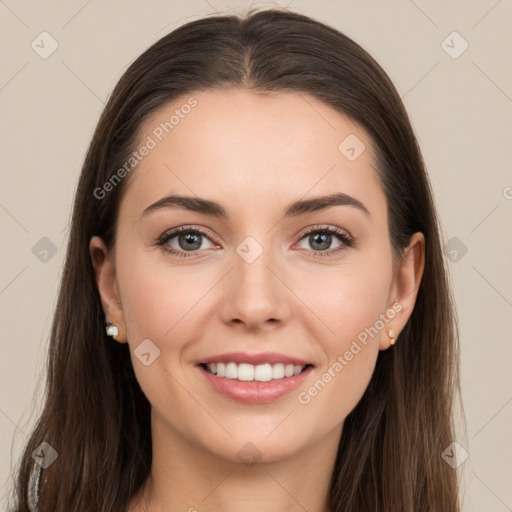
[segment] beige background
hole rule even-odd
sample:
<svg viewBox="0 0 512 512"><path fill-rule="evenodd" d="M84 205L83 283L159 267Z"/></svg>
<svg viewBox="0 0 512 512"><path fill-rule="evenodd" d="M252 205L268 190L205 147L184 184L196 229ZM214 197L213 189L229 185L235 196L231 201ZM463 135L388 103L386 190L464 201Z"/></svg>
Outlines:
<svg viewBox="0 0 512 512"><path fill-rule="evenodd" d="M510 168L512 124L512 74L510 65L512 6L510 0L437 1L415 0L372 1L284 0L277 3L334 25L368 50L388 72L404 100L423 151L441 217L445 242L450 244L451 271L461 330L463 399L467 421L467 437L462 430L456 440L469 455L461 467L465 483L464 511L512 511L512 379L511 375L512 279L512 173ZM29 2L0 0L2 64L0 71L1 151L0 213L2 260L0 271L0 300L2 327L0 374L0 511L7 491L9 472L28 434L40 404L47 339L67 242L67 228L75 186L87 145L109 92L129 63L153 42L183 23L213 12L244 12L252 4L247 1L109 1L98 0ZM44 60L30 45L45 30L59 43L56 51ZM464 40L470 46L457 58L451 57L464 48ZM271 2L253 2L252 6L273 6Z"/></svg>

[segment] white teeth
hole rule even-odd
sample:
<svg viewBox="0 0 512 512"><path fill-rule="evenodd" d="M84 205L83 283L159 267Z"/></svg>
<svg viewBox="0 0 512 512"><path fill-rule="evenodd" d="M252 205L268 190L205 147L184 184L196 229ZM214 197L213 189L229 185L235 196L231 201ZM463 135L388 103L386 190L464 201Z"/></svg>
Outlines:
<svg viewBox="0 0 512 512"><path fill-rule="evenodd" d="M235 379L237 378L237 365L231 362L226 364L225 369L225 376L226 378Z"/></svg>
<svg viewBox="0 0 512 512"><path fill-rule="evenodd" d="M255 367L254 376L254 380L265 382L272 380L272 366L269 364L262 364L264 365L259 365Z"/></svg>
<svg viewBox="0 0 512 512"><path fill-rule="evenodd" d="M252 365L243 363L238 365L238 368L236 368L236 363L231 363L235 365L235 369L237 373L237 377L234 378L237 378L243 381L250 381L254 380L255 372L255 367Z"/></svg>
<svg viewBox="0 0 512 512"><path fill-rule="evenodd" d="M207 364L206 367L209 372L221 377L232 379L237 379L241 381L254 381L267 382L272 380L276 380L297 375L303 371L306 365L296 365L279 363L272 365L268 363L257 365L253 365L246 363L237 364L232 361L227 363L215 363Z"/></svg>
<svg viewBox="0 0 512 512"><path fill-rule="evenodd" d="M279 379L284 378L285 374L284 364L280 363L273 365L272 370L272 378L275 379Z"/></svg>

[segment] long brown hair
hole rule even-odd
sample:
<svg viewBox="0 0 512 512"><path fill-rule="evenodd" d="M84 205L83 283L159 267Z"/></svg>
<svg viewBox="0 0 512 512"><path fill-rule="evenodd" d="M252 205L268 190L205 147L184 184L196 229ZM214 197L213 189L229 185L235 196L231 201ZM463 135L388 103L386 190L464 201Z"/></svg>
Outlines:
<svg viewBox="0 0 512 512"><path fill-rule="evenodd" d="M389 235L394 254L400 255L415 231L425 235L426 264L414 309L393 350L380 351L373 376L360 402L346 419L331 481L329 501L332 512L419 511L453 512L460 510L456 471L442 459L441 453L454 439L453 405L459 386L458 330L432 193L420 151L402 101L386 73L364 49L339 31L308 17L285 9L251 10L245 17L216 15L189 22L159 40L132 63L117 84L103 112L86 155L75 197L68 248L50 336L45 404L17 468L13 512L28 512L29 479L34 463L31 452L44 441L58 452L58 459L43 472L38 508L42 512L124 512L131 498L149 475L152 459L150 406L134 375L127 344L113 343L105 332L105 320L88 248L92 235L101 236L110 250L114 245L119 202L129 180L123 180L100 200L95 193L123 166L137 146L141 125L164 103L194 91L240 87L262 94L273 91L306 92L361 124L370 135L377 149L378 175L387 198Z"/></svg>

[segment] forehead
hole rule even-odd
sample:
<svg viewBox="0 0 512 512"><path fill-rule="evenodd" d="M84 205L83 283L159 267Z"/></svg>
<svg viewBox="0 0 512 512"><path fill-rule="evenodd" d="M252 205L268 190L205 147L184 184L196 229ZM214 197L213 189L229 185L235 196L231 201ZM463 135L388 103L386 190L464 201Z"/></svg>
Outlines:
<svg viewBox="0 0 512 512"><path fill-rule="evenodd" d="M171 192L219 200L228 203L242 215L244 209L283 207L284 203L306 196L323 195L339 192L358 197L374 209L385 208L385 200L377 178L371 140L366 132L356 122L310 95L296 92L274 92L264 96L242 89L201 91L180 97L159 108L144 124L140 131L137 148L146 145L150 148L134 170L121 205L133 215L139 214L151 203Z"/></svg>

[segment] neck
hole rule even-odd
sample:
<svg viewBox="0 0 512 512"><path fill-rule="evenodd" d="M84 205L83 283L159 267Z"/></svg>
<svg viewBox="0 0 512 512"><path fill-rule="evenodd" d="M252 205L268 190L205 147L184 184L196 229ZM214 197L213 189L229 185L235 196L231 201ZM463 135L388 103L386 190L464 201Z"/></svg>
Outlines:
<svg viewBox="0 0 512 512"><path fill-rule="evenodd" d="M215 512L219 510L226 512L281 512L285 510L289 512L329 512L328 493L342 428L342 424L315 444L285 459L274 460L266 454L259 453L253 445L247 444L241 453L248 454L248 458L240 456L238 461L223 458L176 431L160 417L152 414L153 457L151 472L143 487L131 502L127 512L156 512L172 510L180 510L190 512ZM256 462L249 461L253 454Z"/></svg>

